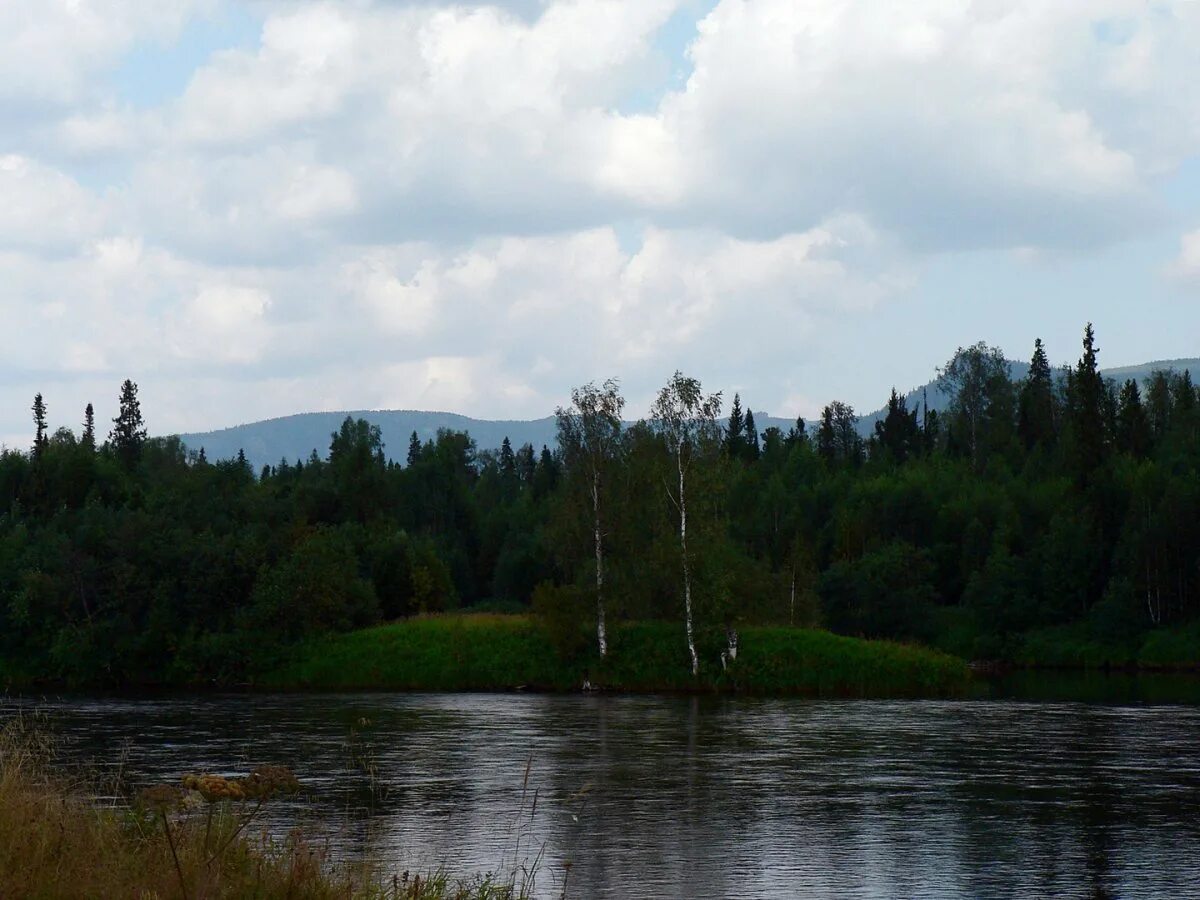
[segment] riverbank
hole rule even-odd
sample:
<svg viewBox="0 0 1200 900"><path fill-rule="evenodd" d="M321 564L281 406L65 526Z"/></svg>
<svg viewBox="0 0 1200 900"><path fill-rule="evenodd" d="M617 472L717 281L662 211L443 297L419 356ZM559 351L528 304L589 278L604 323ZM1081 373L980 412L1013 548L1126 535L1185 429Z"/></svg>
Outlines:
<svg viewBox="0 0 1200 900"><path fill-rule="evenodd" d="M764 626L742 628L737 659L723 669L718 635L701 640L701 672L692 677L681 624L658 622L619 623L610 628L609 654L602 662L583 635L557 633L536 617L513 615L446 615L414 618L359 631L323 636L297 646L282 665L258 679L257 686L275 689L372 689L444 691L509 690L577 691L586 684L597 690L644 692L722 691L758 694L858 697L960 696L966 689L970 676L964 661L935 650L887 641L870 641L836 635L822 630Z"/></svg>
<svg viewBox="0 0 1200 900"><path fill-rule="evenodd" d="M0 726L0 835L0 896L64 900L95 897L276 898L303 900L511 900L524 896L520 882L481 878L461 882L438 872L423 878L409 872L385 873L371 865L331 864L325 848L296 829L282 843L254 836L255 802L219 801L194 790L190 795L177 786L161 785L142 792L129 803L119 799L101 805L91 798L115 789L69 779L46 764L51 749L42 736L27 732L18 719ZM224 779L212 780L219 786L234 783Z"/></svg>

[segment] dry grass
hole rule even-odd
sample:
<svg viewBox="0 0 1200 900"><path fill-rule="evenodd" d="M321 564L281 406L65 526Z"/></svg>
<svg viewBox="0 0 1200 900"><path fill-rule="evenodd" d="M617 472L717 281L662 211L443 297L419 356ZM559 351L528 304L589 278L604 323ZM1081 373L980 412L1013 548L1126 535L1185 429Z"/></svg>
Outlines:
<svg viewBox="0 0 1200 900"><path fill-rule="evenodd" d="M332 865L325 851L296 832L283 841L248 836L257 802L218 801L180 806L167 791L149 793L149 803L101 806L92 801L96 786L54 771L52 744L26 720L16 718L0 728L0 898L178 898L204 900L215 898L254 898L391 900L498 900L522 895L512 883L483 880L457 882L440 873L429 876L387 875L371 868Z"/></svg>

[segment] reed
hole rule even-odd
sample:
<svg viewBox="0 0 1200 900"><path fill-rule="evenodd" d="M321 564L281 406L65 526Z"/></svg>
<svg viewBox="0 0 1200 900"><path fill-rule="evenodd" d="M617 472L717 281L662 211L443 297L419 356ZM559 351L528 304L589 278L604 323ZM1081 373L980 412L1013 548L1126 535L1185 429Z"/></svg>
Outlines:
<svg viewBox="0 0 1200 900"><path fill-rule="evenodd" d="M251 898L304 900L513 900L522 896L518 879L480 878L460 881L438 871L426 876L403 873L387 874L375 865L333 864L326 848L296 830L279 842L250 832L259 808L279 791L291 788L286 771L267 767L242 780L200 776L188 784L151 786L127 803L97 804L94 784L67 776L53 766L53 745L24 719L16 718L0 728L0 897L54 899L111 897L208 899Z"/></svg>

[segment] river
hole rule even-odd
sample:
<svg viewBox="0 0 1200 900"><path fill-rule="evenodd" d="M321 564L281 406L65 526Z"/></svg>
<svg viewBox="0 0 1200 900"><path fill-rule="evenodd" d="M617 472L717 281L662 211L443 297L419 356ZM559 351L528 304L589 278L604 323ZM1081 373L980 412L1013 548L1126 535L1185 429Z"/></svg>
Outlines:
<svg viewBox="0 0 1200 900"><path fill-rule="evenodd" d="M1152 702L1125 687L1114 702L1026 698L1028 687L962 701L825 701L779 699L493 694L258 694L30 697L0 701L0 711L39 708L61 741L64 758L121 773L129 785L176 779L187 771L244 772L258 762L289 763L309 789L305 796L273 806L269 823L280 833L299 821L324 835L342 859L366 853L401 868L472 873L536 866L538 895L573 897L1177 897L1200 896L1200 705Z"/></svg>

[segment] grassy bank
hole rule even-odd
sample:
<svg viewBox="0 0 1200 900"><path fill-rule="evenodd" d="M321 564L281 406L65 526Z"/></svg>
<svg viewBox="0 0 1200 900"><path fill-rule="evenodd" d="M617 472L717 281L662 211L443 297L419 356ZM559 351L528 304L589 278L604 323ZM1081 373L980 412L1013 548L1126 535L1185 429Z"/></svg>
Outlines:
<svg viewBox="0 0 1200 900"><path fill-rule="evenodd" d="M1200 670L1200 621L1150 629L1116 628L1109 624L1090 620L998 636L986 634L978 628L968 608L942 608L936 618L932 644L950 654L964 658L1001 662L1021 668L1078 670L1125 669L1136 671L1194 672Z"/></svg>
<svg viewBox="0 0 1200 900"><path fill-rule="evenodd" d="M56 774L47 764L48 746L11 721L0 732L0 898L181 898L196 900L218 898L287 898L298 900L513 900L524 895L515 883L490 880L455 881L438 873L428 877L378 872L373 866L337 866L328 862L323 847L295 832L281 844L251 836L255 801L205 803L197 791L189 795L193 805L148 805L147 797L183 794L182 789L159 785L129 803L98 805L92 800L97 786Z"/></svg>
<svg viewBox="0 0 1200 900"><path fill-rule="evenodd" d="M964 689L969 675L963 661L936 651L884 641L865 641L818 630L754 626L743 630L737 660L724 671L720 663L720 639L714 635L701 639L702 668L698 678L692 677L681 624L654 622L623 623L611 628L609 655L602 663L583 635L557 633L535 617L503 615L419 617L350 633L325 636L299 646L286 663L261 679L261 686L278 688L468 690L577 690L586 682L606 690L649 691L727 690L761 694L802 694L816 696L936 696L957 694Z"/></svg>

